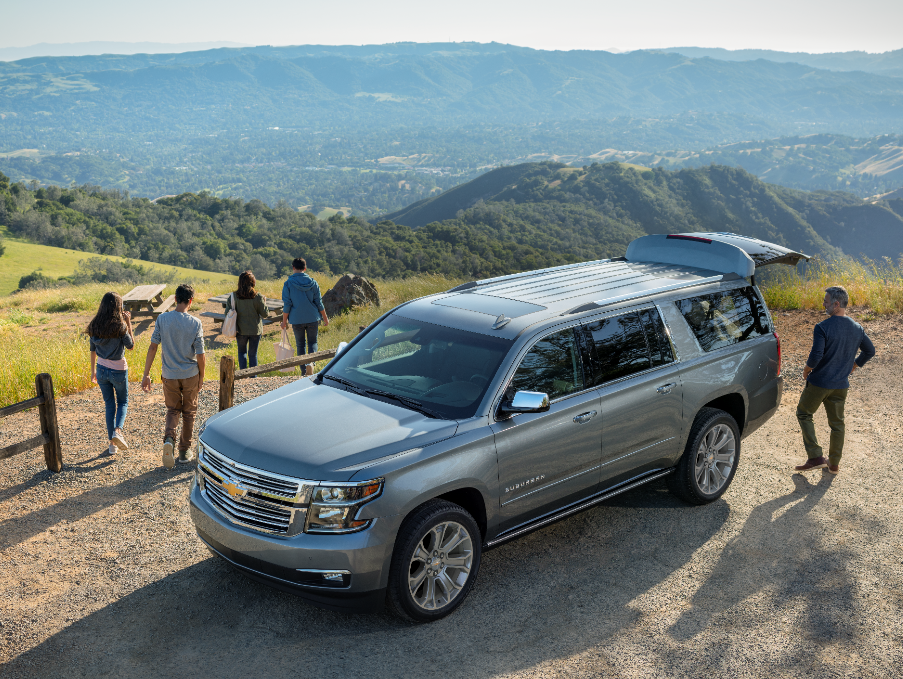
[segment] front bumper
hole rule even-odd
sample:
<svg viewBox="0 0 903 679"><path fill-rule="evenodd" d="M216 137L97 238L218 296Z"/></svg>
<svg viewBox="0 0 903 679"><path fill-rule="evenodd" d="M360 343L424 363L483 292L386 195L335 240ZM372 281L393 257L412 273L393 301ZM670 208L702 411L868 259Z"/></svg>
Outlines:
<svg viewBox="0 0 903 679"><path fill-rule="evenodd" d="M319 606L344 610L375 610L383 605L390 561L398 526L394 517L376 519L368 529L355 533L335 535L300 534L290 537L274 537L232 524L206 501L197 485L193 482L190 497L190 514L200 538L210 550L250 577L280 589L291 592ZM339 583L316 584L311 571L348 572Z"/></svg>

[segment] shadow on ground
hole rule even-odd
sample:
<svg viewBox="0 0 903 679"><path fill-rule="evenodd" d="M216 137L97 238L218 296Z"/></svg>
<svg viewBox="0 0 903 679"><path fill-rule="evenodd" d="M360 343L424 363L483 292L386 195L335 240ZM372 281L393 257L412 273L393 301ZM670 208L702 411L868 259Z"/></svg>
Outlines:
<svg viewBox="0 0 903 679"><path fill-rule="evenodd" d="M36 667L42 676L103 677L377 676L402 677L438 675L486 677L532 668L543 662L591 650L620 632L641 626L643 613L630 603L666 581L723 528L731 510L724 499L704 507L688 507L672 498L661 484L626 493L594 509L486 553L477 584L463 607L449 618L430 625L408 625L384 614L350 615L316 609L297 598L256 583L231 570L220 560L213 557L162 579L77 622L6 665L8 677L33 676ZM830 478L814 485L797 476L795 491L758 508L723 552L711 576L693 599L693 607L670 628L673 643L654 645L662 653L669 644L680 652L659 660L661 668L700 667L707 661L680 649L680 643L705 629L718 615L776 578L783 579L787 595L806 594L811 559L823 558L814 538L805 559L773 542L783 523L804 521L830 485ZM852 605L844 594L851 586L840 568L828 587ZM620 674L603 654L595 655L592 667L601 675ZM714 663L724 649L712 648ZM778 519L773 514L792 504Z"/></svg>

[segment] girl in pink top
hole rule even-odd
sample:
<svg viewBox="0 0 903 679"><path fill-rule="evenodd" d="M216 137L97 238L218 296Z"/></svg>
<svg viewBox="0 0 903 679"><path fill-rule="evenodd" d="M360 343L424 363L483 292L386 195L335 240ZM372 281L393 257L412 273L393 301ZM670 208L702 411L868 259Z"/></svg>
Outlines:
<svg viewBox="0 0 903 679"><path fill-rule="evenodd" d="M91 372L92 382L98 384L105 402L105 412L109 443L109 453L113 454L117 448L127 449L128 445L123 436L122 430L128 407L128 367L124 353L126 349L130 350L134 349L134 339L130 321L130 314L124 310L121 296L114 292L108 292L103 297L96 315L89 324L86 331L90 338L91 364Z"/></svg>

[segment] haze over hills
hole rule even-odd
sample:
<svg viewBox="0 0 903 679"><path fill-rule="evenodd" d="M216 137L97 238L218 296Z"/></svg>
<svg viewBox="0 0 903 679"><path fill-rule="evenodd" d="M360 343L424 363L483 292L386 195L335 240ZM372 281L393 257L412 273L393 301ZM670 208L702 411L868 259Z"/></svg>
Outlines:
<svg viewBox="0 0 903 679"><path fill-rule="evenodd" d="M880 53L872 53L860 51L825 53L788 52L752 49L730 50L719 48L681 47L672 47L662 51L677 53L694 58L708 57L723 61L749 61L761 59L782 63L789 62L806 65L821 69L841 71L862 71L884 75L903 76L903 49Z"/></svg>
<svg viewBox="0 0 903 679"><path fill-rule="evenodd" d="M687 111L739 114L780 122L828 123L835 132L857 133L864 129L903 130L903 80L880 75L819 70L793 63L720 61L659 52L548 52L504 45L399 45L332 48L314 46L225 49L183 54L38 58L3 64L0 68L0 112L17 114L8 124L17 127L37 115L54 116L54 126L74 131L88 125L103 125L108 132L120 133L140 125L147 130L173 127L200 131L238 125L297 126L340 120L346 123L428 123L439 117L446 121L530 122L538 120L594 117L675 115Z"/></svg>
<svg viewBox="0 0 903 679"><path fill-rule="evenodd" d="M247 47L245 44L227 41L211 42L177 43L92 41L90 42L64 43L40 43L23 47L8 47L0 48L0 61L16 61L33 57L62 57L107 54L122 55L144 53L172 53L214 49L224 47Z"/></svg>
<svg viewBox="0 0 903 679"><path fill-rule="evenodd" d="M847 189L862 197L899 188L899 137L903 130L903 78L857 72L841 72L772 61L730 61L649 50L619 54L601 51L550 52L496 43L399 43L382 45L223 48L180 53L35 58L0 64L0 168L17 181L94 183L152 197L200 190L311 209L346 206L366 217L393 211L501 165L547 159L580 165L615 160L673 168L720 162L742 166L770 180L805 189Z"/></svg>

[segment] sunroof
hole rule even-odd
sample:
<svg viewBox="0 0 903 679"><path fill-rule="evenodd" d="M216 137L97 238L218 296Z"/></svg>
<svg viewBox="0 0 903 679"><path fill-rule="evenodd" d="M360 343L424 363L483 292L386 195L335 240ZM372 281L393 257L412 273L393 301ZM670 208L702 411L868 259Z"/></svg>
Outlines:
<svg viewBox="0 0 903 679"><path fill-rule="evenodd" d="M476 293L461 293L433 301L432 304L471 311L496 317L502 315L512 318L516 318L533 312L545 310L546 307L516 300Z"/></svg>

